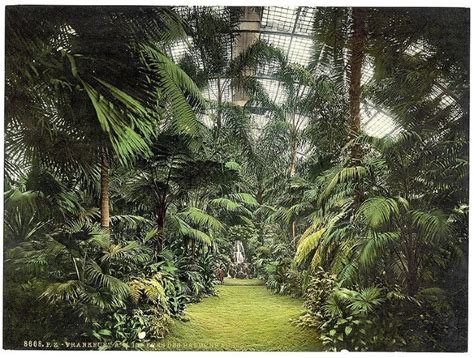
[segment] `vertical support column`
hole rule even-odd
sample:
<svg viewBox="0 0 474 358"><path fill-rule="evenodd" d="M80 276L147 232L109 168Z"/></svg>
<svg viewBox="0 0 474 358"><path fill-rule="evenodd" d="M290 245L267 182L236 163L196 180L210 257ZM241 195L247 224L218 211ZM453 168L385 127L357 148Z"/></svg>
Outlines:
<svg viewBox="0 0 474 358"><path fill-rule="evenodd" d="M233 49L232 54L233 58L238 56L259 40L260 34L261 17L256 7L242 7L242 13L239 26L240 33L233 45ZM234 91L232 99L234 104L240 106L244 106L247 101L247 97L242 89L234 88ZM249 69L245 75L253 75L252 71Z"/></svg>

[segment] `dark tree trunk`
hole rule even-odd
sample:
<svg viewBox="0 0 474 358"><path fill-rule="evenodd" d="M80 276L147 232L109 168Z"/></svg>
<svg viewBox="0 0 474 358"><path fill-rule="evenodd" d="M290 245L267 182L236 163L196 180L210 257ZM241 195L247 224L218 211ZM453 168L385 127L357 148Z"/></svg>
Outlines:
<svg viewBox="0 0 474 358"><path fill-rule="evenodd" d="M292 177L296 174L296 163L297 155L298 133L298 127L296 119L296 115L293 113L291 116L290 140L290 157L289 176Z"/></svg>
<svg viewBox="0 0 474 358"><path fill-rule="evenodd" d="M407 293L411 296L415 296L418 291L419 287L418 272L418 260L417 256L416 243L414 237L409 237L406 255L407 259Z"/></svg>
<svg viewBox="0 0 474 358"><path fill-rule="evenodd" d="M297 249L298 244L296 240L296 228L297 222L295 219L292 223L291 231L292 233L292 240L294 244L295 250Z"/></svg>
<svg viewBox="0 0 474 358"><path fill-rule="evenodd" d="M256 201L257 201L259 205L263 205L263 198L264 192L265 190L259 185L256 195Z"/></svg>
<svg viewBox="0 0 474 358"><path fill-rule="evenodd" d="M156 208L156 226L157 232L155 242L155 253L158 254L162 251L164 244L164 228L166 212L166 203L162 199Z"/></svg>
<svg viewBox="0 0 474 358"><path fill-rule="evenodd" d="M100 203L101 223L101 227L104 229L109 230L110 221L109 206L110 205L109 200L109 164L107 159L107 155L103 149L101 156L101 190Z"/></svg>
<svg viewBox="0 0 474 358"><path fill-rule="evenodd" d="M408 256L407 269L408 269L407 278L407 291L408 295L413 296L418 292L419 285L418 282L418 273L416 261L413 254L412 254Z"/></svg>
<svg viewBox="0 0 474 358"><path fill-rule="evenodd" d="M290 177L291 177L295 176L296 172L296 159L297 151L296 144L296 140L292 142L290 150L290 162L289 173Z"/></svg>
<svg viewBox="0 0 474 358"><path fill-rule="evenodd" d="M296 170L297 170L296 166L297 148L297 133L296 135L297 130L295 129L292 135L293 137L290 146L290 159L289 176L293 178L296 174ZM296 239L296 220L293 220L291 224L290 235L291 233L291 239L295 246L296 247L297 246ZM297 128L296 127L295 118L294 115L292 119L293 123L293 128Z"/></svg>
<svg viewBox="0 0 474 358"><path fill-rule="evenodd" d="M220 78L218 78L217 81L217 104L216 125L216 139L219 140L221 128L222 128L222 92Z"/></svg>
<svg viewBox="0 0 474 358"><path fill-rule="evenodd" d="M261 212L257 212L255 219L256 219L256 223L258 230L258 234L259 242L263 244L264 240L264 235L262 215ZM264 204L264 196L265 190L259 182L257 193L256 191L256 200L260 207Z"/></svg>
<svg viewBox="0 0 474 358"><path fill-rule="evenodd" d="M361 94L362 90L361 86L362 68L364 57L364 50L366 38L365 22L366 16L366 9L362 8L353 8L353 30L350 45L351 50L350 69L351 69L350 76L350 133L352 141L360 134L361 128L361 119L360 112ZM359 143L353 143L351 150L352 165L357 166L362 164L362 149ZM358 206L363 200L363 191L359 182L355 191L355 205Z"/></svg>

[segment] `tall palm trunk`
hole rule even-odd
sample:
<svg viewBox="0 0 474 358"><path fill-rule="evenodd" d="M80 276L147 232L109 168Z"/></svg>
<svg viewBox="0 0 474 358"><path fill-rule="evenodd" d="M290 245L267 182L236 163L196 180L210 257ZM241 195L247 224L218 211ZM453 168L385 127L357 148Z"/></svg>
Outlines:
<svg viewBox="0 0 474 358"><path fill-rule="evenodd" d="M157 202L155 210L155 214L156 226L157 232L155 242L155 254L158 255L162 250L164 246L165 241L164 230L166 214L168 206L167 198L172 172L172 164L168 168L168 172L167 176L165 189L163 190L160 188L156 187L156 192L159 193L156 198ZM172 163L174 160L174 153L170 158Z"/></svg>
<svg viewBox="0 0 474 358"><path fill-rule="evenodd" d="M255 222L258 229L258 234L259 242L263 244L264 240L263 220L262 215L260 211L256 211ZM260 181L257 187L258 188L256 194L256 200L260 208L264 203L264 196L265 188L264 190L262 183L261 185Z"/></svg>
<svg viewBox="0 0 474 358"><path fill-rule="evenodd" d="M290 177L291 177L295 176L296 172L296 161L297 151L296 140L291 143L290 154L290 162L289 173Z"/></svg>
<svg viewBox="0 0 474 358"><path fill-rule="evenodd" d="M155 211L156 219L156 227L157 231L155 243L155 253L158 254L162 251L164 244L164 227L167 207L166 209L166 203L164 199L163 199L161 200L160 200L156 208L156 213Z"/></svg>
<svg viewBox="0 0 474 358"><path fill-rule="evenodd" d="M416 239L413 234L406 234L406 248L407 270L407 275L406 279L407 287L407 294L411 296L415 296L418 291L419 287L418 268L418 253Z"/></svg>
<svg viewBox="0 0 474 358"><path fill-rule="evenodd" d="M361 120L360 111L361 95L362 87L361 89L362 66L364 58L364 50L366 38L365 24L366 14L366 9L362 8L353 8L353 30L350 44L351 52L350 66L351 70L350 75L350 123L351 139L355 139L359 135L361 128ZM354 143L351 149L352 166L361 165L362 161L362 149L359 143ZM355 205L357 206L363 201L363 191L360 182L358 182L355 191Z"/></svg>
<svg viewBox="0 0 474 358"><path fill-rule="evenodd" d="M110 203L109 198L109 165L107 155L105 151L106 150L102 150L101 155L101 175L100 179L101 187L100 206L101 220L101 227L104 229L109 230L110 220L109 207Z"/></svg>
<svg viewBox="0 0 474 358"><path fill-rule="evenodd" d="M295 113L292 116L292 129L291 133L290 154L290 163L289 172L290 178L295 176L297 168L296 169L297 151L297 128L295 118ZM294 244L296 249L297 244L296 239L296 219L292 221L290 231L291 239Z"/></svg>
<svg viewBox="0 0 474 358"><path fill-rule="evenodd" d="M296 228L297 222L296 218L295 221L294 219L291 226L292 240L292 241L294 245L295 250L297 250L298 244L297 239L296 241L296 237L297 231L296 233L297 226Z"/></svg>
<svg viewBox="0 0 474 358"><path fill-rule="evenodd" d="M295 176L296 172L296 167L298 136L298 130L296 120L296 114L292 112L291 117L290 139L290 160L289 173L290 177L291 177Z"/></svg>
<svg viewBox="0 0 474 358"><path fill-rule="evenodd" d="M216 127L216 136L218 140L219 138L222 125L222 97L221 80L219 77L217 80L217 106Z"/></svg>
<svg viewBox="0 0 474 358"><path fill-rule="evenodd" d="M418 269L416 261L416 256L412 253L410 253L407 258L407 291L408 295L413 296L415 296L418 291L419 287L418 278Z"/></svg>

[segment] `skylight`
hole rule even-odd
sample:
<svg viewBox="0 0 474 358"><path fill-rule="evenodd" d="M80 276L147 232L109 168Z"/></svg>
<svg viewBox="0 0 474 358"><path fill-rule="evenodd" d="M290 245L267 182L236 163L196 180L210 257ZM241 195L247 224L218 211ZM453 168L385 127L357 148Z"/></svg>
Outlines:
<svg viewBox="0 0 474 358"><path fill-rule="evenodd" d="M296 63L307 67L312 60L313 52L313 21L317 9L310 7L262 7L259 38L282 50L290 63ZM400 130L387 110L383 108L377 108L371 103L366 103L361 112L362 129L369 135L379 137L396 135ZM258 67L255 76L268 94L270 99L277 104L282 104L287 100L287 96L279 81L274 77L279 67L276 63L268 63ZM181 41L171 45L170 54L174 61L178 62L182 59L186 52L190 53L188 43ZM373 77L373 65L368 58L364 64L362 74L362 85L367 84ZM204 91L205 98L212 101L216 101L218 97L216 80L212 80ZM221 88L223 101L232 101L232 91L228 81L223 81ZM444 95L440 98L443 106L451 105L452 98L442 94L437 95ZM264 122L265 115L252 114L258 123L257 128ZM331 76L330 70L320 66L317 72ZM420 52L415 47L407 50L407 53L414 55ZM223 7L215 7L217 11L222 11ZM232 49L229 45L229 57ZM179 12L185 13L184 7ZM193 43L190 37L189 43Z"/></svg>

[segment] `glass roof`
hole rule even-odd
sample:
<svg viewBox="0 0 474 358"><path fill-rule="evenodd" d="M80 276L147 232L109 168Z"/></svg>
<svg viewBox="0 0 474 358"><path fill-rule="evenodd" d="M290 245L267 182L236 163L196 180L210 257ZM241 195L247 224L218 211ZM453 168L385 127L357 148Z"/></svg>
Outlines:
<svg viewBox="0 0 474 358"><path fill-rule="evenodd" d="M311 61L313 44L312 35L313 21L317 9L312 7L284 7L270 6L262 8L260 26L258 33L259 39L264 40L275 47L280 48L287 57L289 62L307 66ZM376 107L372 102L365 100L361 113L362 129L368 134L376 137L395 136L400 130L387 109ZM255 76L269 95L270 99L279 104L284 103L286 99L286 93L278 80L272 77L277 69L277 64L270 63L258 67ZM172 59L177 62L187 53L191 53L188 46L193 43L190 37L187 42L183 41L176 42L169 50ZM362 84L367 84L373 76L373 66L369 58L364 64L362 73ZM204 92L205 98L212 101L217 99L217 85L216 80L211 80ZM222 92L223 101L232 101L233 93L229 80L223 79L221 84ZM455 101L445 93L442 88L436 88L433 94L434 98L439 97L442 105L448 106ZM417 54L429 51L426 46L421 45L410 47L407 51L411 54ZM260 114L253 114L257 129L264 123L265 110L261 109ZM178 12L185 14L190 8L179 7ZM327 68L317 68L322 73L329 73ZM214 10L223 11L224 7L213 7ZM230 53L233 46L229 46Z"/></svg>

